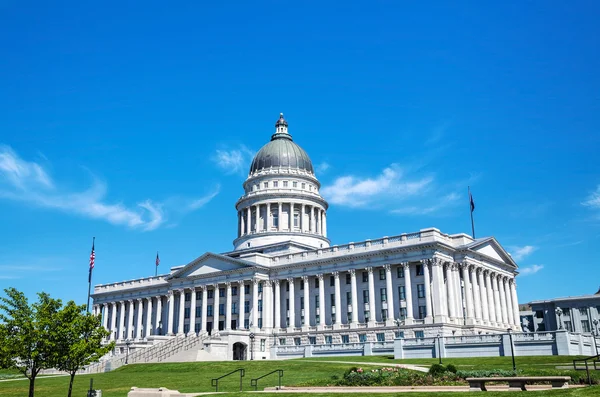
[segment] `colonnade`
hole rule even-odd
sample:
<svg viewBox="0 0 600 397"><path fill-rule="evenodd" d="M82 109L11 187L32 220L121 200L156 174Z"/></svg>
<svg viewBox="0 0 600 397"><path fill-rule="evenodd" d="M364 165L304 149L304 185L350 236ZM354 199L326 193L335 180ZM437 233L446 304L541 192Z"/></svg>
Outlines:
<svg viewBox="0 0 600 397"><path fill-rule="evenodd" d="M326 211L322 208L318 206L303 203L285 202L276 202L258 203L242 209L238 211L238 237L249 234L273 231L281 232L286 231L299 231L303 233L311 233L320 235L326 237L327 233L326 220ZM287 210L287 218L284 223L284 209ZM296 224L294 218L296 213L299 216Z"/></svg>

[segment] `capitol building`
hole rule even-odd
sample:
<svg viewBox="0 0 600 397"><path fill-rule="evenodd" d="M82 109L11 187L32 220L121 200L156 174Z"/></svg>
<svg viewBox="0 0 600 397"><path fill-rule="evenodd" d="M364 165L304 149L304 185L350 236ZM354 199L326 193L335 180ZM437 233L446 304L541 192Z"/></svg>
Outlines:
<svg viewBox="0 0 600 397"><path fill-rule="evenodd" d="M238 224L232 226L233 250L225 253L204 253L183 266L173 267L168 274L95 286L92 297L94 314L102 314L103 326L111 332L109 339L116 342L116 352L136 348L131 360L144 356L146 361L169 354L183 360L235 360L281 358L287 347L298 349L308 346L336 345L342 348L368 342L389 342L399 338L455 337L505 333L507 329L521 331L516 285L517 265L494 237L474 239L466 234L446 234L434 228L358 242L333 245L328 236L328 203L320 193L320 184L309 156L291 137L286 119L280 114L270 141L259 150L250 165L248 177L243 184L243 194L235 204Z"/></svg>

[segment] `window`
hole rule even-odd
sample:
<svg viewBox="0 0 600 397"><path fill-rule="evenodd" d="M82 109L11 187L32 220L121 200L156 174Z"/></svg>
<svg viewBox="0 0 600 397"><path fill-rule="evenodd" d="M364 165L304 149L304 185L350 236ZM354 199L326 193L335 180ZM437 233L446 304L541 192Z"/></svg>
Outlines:
<svg viewBox="0 0 600 397"><path fill-rule="evenodd" d="M258 301L258 311L261 312L263 311L263 301L264 300L260 299Z"/></svg>
<svg viewBox="0 0 600 397"><path fill-rule="evenodd" d="M401 266L400 265L397 269L397 278L404 278L404 268Z"/></svg>
<svg viewBox="0 0 600 397"><path fill-rule="evenodd" d="M359 342L363 343L367 342L367 335L363 333L364 334L359 334Z"/></svg>
<svg viewBox="0 0 600 397"><path fill-rule="evenodd" d="M279 226L279 222L278 211L273 211L271 212L273 225L274 228L278 228Z"/></svg>
<svg viewBox="0 0 600 397"><path fill-rule="evenodd" d="M535 312L535 317L539 319L543 319L544 315L544 312L541 310L539 310Z"/></svg>
<svg viewBox="0 0 600 397"><path fill-rule="evenodd" d="M263 292L263 283L261 282L259 283L258 284L258 292L261 293Z"/></svg>
<svg viewBox="0 0 600 397"><path fill-rule="evenodd" d="M294 340L294 345L298 346L301 345L301 338L299 337L295 337Z"/></svg>
<svg viewBox="0 0 600 397"><path fill-rule="evenodd" d="M347 285L351 284L351 277L350 273L347 273L346 276L346 283Z"/></svg>
<svg viewBox="0 0 600 397"><path fill-rule="evenodd" d="M332 336L330 335L325 335L325 344L332 344Z"/></svg>
<svg viewBox="0 0 600 397"><path fill-rule="evenodd" d="M300 297L300 309L303 310L304 308L304 297Z"/></svg>
<svg viewBox="0 0 600 397"><path fill-rule="evenodd" d="M188 318L189 320L190 316L190 308L185 308L184 311L184 318Z"/></svg>
<svg viewBox="0 0 600 397"><path fill-rule="evenodd" d="M582 320L581 322L582 328L582 332L591 332L589 320Z"/></svg>
<svg viewBox="0 0 600 397"><path fill-rule="evenodd" d="M196 299L197 301L201 301L202 297L202 294L201 293L197 293L196 295Z"/></svg>
<svg viewBox="0 0 600 397"><path fill-rule="evenodd" d="M387 293L386 288L381 288L380 290L380 294L381 302L387 302Z"/></svg>
<svg viewBox="0 0 600 397"><path fill-rule="evenodd" d="M290 286L290 282L288 282L290 281L286 282L286 292L289 292Z"/></svg>
<svg viewBox="0 0 600 397"><path fill-rule="evenodd" d="M579 308L578 311L579 309L580 316L585 317L587 317L588 313L587 312L587 308Z"/></svg>
<svg viewBox="0 0 600 397"><path fill-rule="evenodd" d="M196 318L197 318L201 317L201 307L196 307L195 314Z"/></svg>
<svg viewBox="0 0 600 397"><path fill-rule="evenodd" d="M298 228L299 226L299 213L294 211L293 222L294 227Z"/></svg>
<svg viewBox="0 0 600 397"><path fill-rule="evenodd" d="M250 309L250 301L246 300L244 303L244 311L245 313L249 313Z"/></svg>
<svg viewBox="0 0 600 397"><path fill-rule="evenodd" d="M369 302L369 291L367 290L363 290L363 302L364 304L368 304Z"/></svg>
<svg viewBox="0 0 600 397"><path fill-rule="evenodd" d="M237 330L237 321L235 320L231 320L231 326L232 330Z"/></svg>
<svg viewBox="0 0 600 397"><path fill-rule="evenodd" d="M416 266L416 274L417 276L421 276L424 275L423 266L424 265L419 264L417 265Z"/></svg>
<svg viewBox="0 0 600 397"><path fill-rule="evenodd" d="M286 299L286 310L289 310L290 305L289 304L289 299L290 298Z"/></svg>
<svg viewBox="0 0 600 397"><path fill-rule="evenodd" d="M238 291L238 287L237 286L233 286L231 287L232 295L233 296L237 296Z"/></svg>
<svg viewBox="0 0 600 397"><path fill-rule="evenodd" d="M405 320L406 318L407 313L407 309L405 308L400 308L399 315L400 313L400 320Z"/></svg>
<svg viewBox="0 0 600 397"><path fill-rule="evenodd" d="M382 321L386 321L387 319L388 314L388 310L386 309L382 309L381 312L382 317Z"/></svg>
<svg viewBox="0 0 600 397"><path fill-rule="evenodd" d="M244 328L247 329L249 328L249 319L245 319L244 322Z"/></svg>
<svg viewBox="0 0 600 397"><path fill-rule="evenodd" d="M420 330L419 331L415 331L415 338L420 338L420 339L424 338L424 331Z"/></svg>
<svg viewBox="0 0 600 397"><path fill-rule="evenodd" d="M563 311L563 316L569 317L570 315L570 308L564 308Z"/></svg>
<svg viewBox="0 0 600 397"><path fill-rule="evenodd" d="M330 294L330 305L333 307L335 307L335 294L331 293L333 294Z"/></svg>
<svg viewBox="0 0 600 397"><path fill-rule="evenodd" d="M406 299L405 286L399 286L398 289L398 295L400 300L404 300Z"/></svg>
<svg viewBox="0 0 600 397"><path fill-rule="evenodd" d="M315 307L318 308L319 308L320 304L320 297L321 296L317 295L315 297Z"/></svg>
<svg viewBox="0 0 600 397"><path fill-rule="evenodd" d="M213 305L207 305L207 316L213 316Z"/></svg>
<svg viewBox="0 0 600 397"><path fill-rule="evenodd" d="M238 314L237 309L237 304L236 302L232 302L231 307L231 314Z"/></svg>
<svg viewBox="0 0 600 397"><path fill-rule="evenodd" d="M309 344L314 345L316 344L316 337L314 336L310 336L308 337L309 343Z"/></svg>
<svg viewBox="0 0 600 397"><path fill-rule="evenodd" d="M424 319L426 316L427 315L426 310L426 306L419 306L419 319Z"/></svg>
<svg viewBox="0 0 600 397"><path fill-rule="evenodd" d="M196 323L194 329L196 333L199 333L201 329L201 323Z"/></svg>
<svg viewBox="0 0 600 397"><path fill-rule="evenodd" d="M207 298L210 299L212 299L214 296L214 290L208 290Z"/></svg>
<svg viewBox="0 0 600 397"><path fill-rule="evenodd" d="M273 181L273 187L276 188L278 187L278 181Z"/></svg>
<svg viewBox="0 0 600 397"><path fill-rule="evenodd" d="M347 305L352 305L352 294L349 290L346 294L346 299Z"/></svg>
<svg viewBox="0 0 600 397"><path fill-rule="evenodd" d="M304 290L304 282L300 282L300 290Z"/></svg>
<svg viewBox="0 0 600 397"><path fill-rule="evenodd" d="M309 191L312 191L312 187L314 186L310 185L309 186Z"/></svg>
<svg viewBox="0 0 600 397"><path fill-rule="evenodd" d="M225 313L225 308L224 310L225 304L219 304L219 315L224 315Z"/></svg>
<svg viewBox="0 0 600 397"><path fill-rule="evenodd" d="M418 299L419 298L425 298L425 285L423 284L417 284Z"/></svg>
<svg viewBox="0 0 600 397"><path fill-rule="evenodd" d="M319 280L317 276L314 280L314 285L315 283L314 287L316 288L319 288Z"/></svg>
<svg viewBox="0 0 600 397"><path fill-rule="evenodd" d="M345 334L347 335L341 335L341 339L342 343L346 343L345 344L349 343L349 335Z"/></svg>
<svg viewBox="0 0 600 397"><path fill-rule="evenodd" d="M221 330L225 329L224 328L224 321L222 320L220 321L219 321L218 325L218 329Z"/></svg>
<svg viewBox="0 0 600 397"><path fill-rule="evenodd" d="M260 351L263 352L265 351L266 344L266 340L265 339L261 339L260 342Z"/></svg>
<svg viewBox="0 0 600 397"><path fill-rule="evenodd" d="M301 186L302 189L305 189L306 188L306 184L304 183L302 183Z"/></svg>
<svg viewBox="0 0 600 397"><path fill-rule="evenodd" d="M268 182L264 182L263 185L265 189L268 188Z"/></svg>
<svg viewBox="0 0 600 397"><path fill-rule="evenodd" d="M187 334L189 331L189 324L184 324L184 330L183 328L184 334Z"/></svg>
<svg viewBox="0 0 600 397"><path fill-rule="evenodd" d="M364 318L366 322L369 322L370 318L370 312L367 310L365 310L364 313ZM365 308L368 309L368 308L369 307Z"/></svg>
<svg viewBox="0 0 600 397"><path fill-rule="evenodd" d="M286 187L288 187L288 181L283 181L283 185L284 189Z"/></svg>
<svg viewBox="0 0 600 397"><path fill-rule="evenodd" d="M395 337L398 338L404 338L404 331L395 331Z"/></svg>
<svg viewBox="0 0 600 397"><path fill-rule="evenodd" d="M258 322L258 328L262 328L263 326L263 321L262 317L259 317Z"/></svg>
<svg viewBox="0 0 600 397"><path fill-rule="evenodd" d="M368 272L364 271L363 273L362 271L362 282L368 282Z"/></svg>
<svg viewBox="0 0 600 397"><path fill-rule="evenodd" d="M565 322L564 320L564 325L566 330L570 332L573 332L573 329L572 324L570 320L566 320Z"/></svg>
<svg viewBox="0 0 600 397"><path fill-rule="evenodd" d="M334 286L335 284L335 279L333 275L331 276L330 277L330 286Z"/></svg>
<svg viewBox="0 0 600 397"><path fill-rule="evenodd" d="M293 188L297 188L297 183L295 180L292 184Z"/></svg>
<svg viewBox="0 0 600 397"><path fill-rule="evenodd" d="M244 285L244 294L249 294L250 292L250 285Z"/></svg>
<svg viewBox="0 0 600 397"><path fill-rule="evenodd" d="M286 344L286 338L280 338L279 340L279 344L283 346Z"/></svg>
<svg viewBox="0 0 600 397"><path fill-rule="evenodd" d="M225 288L220 288L219 291L219 297L225 297Z"/></svg>
<svg viewBox="0 0 600 397"><path fill-rule="evenodd" d="M376 336L378 342L384 342L385 340L385 333L377 333Z"/></svg>
<svg viewBox="0 0 600 397"><path fill-rule="evenodd" d="M191 293L185 293L185 301L187 302L191 301Z"/></svg>
<svg viewBox="0 0 600 397"><path fill-rule="evenodd" d="M381 268L383 269L379 269L379 279L381 280L385 280L386 278L386 273L385 269Z"/></svg>

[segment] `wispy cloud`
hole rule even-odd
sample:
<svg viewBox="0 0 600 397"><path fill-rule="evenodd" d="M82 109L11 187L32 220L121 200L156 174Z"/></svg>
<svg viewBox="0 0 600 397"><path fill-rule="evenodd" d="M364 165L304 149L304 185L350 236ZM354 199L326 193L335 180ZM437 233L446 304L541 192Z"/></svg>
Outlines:
<svg viewBox="0 0 600 397"><path fill-rule="evenodd" d="M589 207L593 209L600 209L600 185L599 185L594 192L589 195L586 199L586 200L582 202L582 205Z"/></svg>
<svg viewBox="0 0 600 397"><path fill-rule="evenodd" d="M223 150L217 149L212 158L216 165L228 174L243 173L246 171L248 166L254 155L254 152L245 146L241 144L238 148L227 150Z"/></svg>
<svg viewBox="0 0 600 397"><path fill-rule="evenodd" d="M317 165L316 170L317 173L322 174L326 172L326 171L330 169L330 164L324 161Z"/></svg>
<svg viewBox="0 0 600 397"><path fill-rule="evenodd" d="M544 265L530 265L532 266L525 267L520 269L519 271L521 276L525 276L534 274L538 272L544 268Z"/></svg>
<svg viewBox="0 0 600 397"><path fill-rule="evenodd" d="M396 214L409 215L425 215L435 213L452 206L456 204L460 201L461 196L458 194L453 192L444 196L437 200L434 204L426 206L416 206L416 205L398 208L390 211L392 213Z"/></svg>
<svg viewBox="0 0 600 397"><path fill-rule="evenodd" d="M168 218L166 206L162 203L147 199L132 207L127 206L122 203L106 203L107 184L95 178L90 188L80 192L73 192L60 188L41 164L23 159L9 146L0 145L0 198L26 203L39 207L57 210L93 219L103 220L109 223L147 231L154 230L161 226ZM207 202L217 194L211 191L207 196L191 200L192 203ZM198 209L199 205L190 205L187 211Z"/></svg>
<svg viewBox="0 0 600 397"><path fill-rule="evenodd" d="M511 256L515 261L519 261L522 260L537 250L537 247L536 247L529 245L525 245L527 246L517 247L519 246L511 247L509 248Z"/></svg>

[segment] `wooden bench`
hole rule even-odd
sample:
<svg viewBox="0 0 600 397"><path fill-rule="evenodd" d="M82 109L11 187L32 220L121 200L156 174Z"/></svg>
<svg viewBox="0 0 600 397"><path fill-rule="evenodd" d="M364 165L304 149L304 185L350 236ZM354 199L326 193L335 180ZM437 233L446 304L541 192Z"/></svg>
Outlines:
<svg viewBox="0 0 600 397"><path fill-rule="evenodd" d="M485 386L486 382L508 382L509 390L517 390L524 391L526 390L525 385L528 382L551 382L552 388L568 388L571 378L568 376L525 376L521 377L498 377L476 378L466 378L466 381L469 383L470 391L487 391Z"/></svg>

